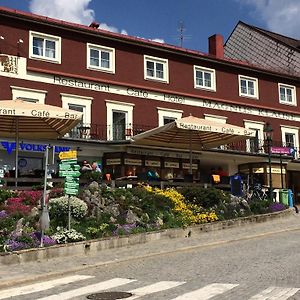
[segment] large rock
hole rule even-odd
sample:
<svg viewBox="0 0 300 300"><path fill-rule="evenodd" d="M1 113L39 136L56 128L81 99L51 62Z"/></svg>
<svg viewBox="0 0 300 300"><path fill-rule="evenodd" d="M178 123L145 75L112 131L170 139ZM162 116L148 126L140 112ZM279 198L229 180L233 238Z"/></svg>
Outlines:
<svg viewBox="0 0 300 300"><path fill-rule="evenodd" d="M131 210L129 209L126 214L125 220L127 224L132 224L140 221L140 220L136 214Z"/></svg>

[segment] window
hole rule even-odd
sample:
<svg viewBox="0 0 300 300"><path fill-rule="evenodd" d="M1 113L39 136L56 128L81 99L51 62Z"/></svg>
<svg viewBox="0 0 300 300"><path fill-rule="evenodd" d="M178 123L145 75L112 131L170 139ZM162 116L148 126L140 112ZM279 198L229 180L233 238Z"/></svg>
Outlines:
<svg viewBox="0 0 300 300"><path fill-rule="evenodd" d="M298 158L299 144L299 135L298 137L299 132L299 128L297 127L295 127L281 126L282 141L283 145L284 146L293 148L297 150L296 152L295 150L295 158Z"/></svg>
<svg viewBox="0 0 300 300"><path fill-rule="evenodd" d="M27 88L14 86L10 86L10 87L12 91L12 99L20 99L24 101L43 104L45 103L45 99L47 92L47 91L42 90L38 90Z"/></svg>
<svg viewBox="0 0 300 300"><path fill-rule="evenodd" d="M239 75L239 95L242 96L254 98L257 98L258 100L258 80L255 78L247 77Z"/></svg>
<svg viewBox="0 0 300 300"><path fill-rule="evenodd" d="M197 88L205 89L214 91L216 90L215 77L215 70L197 66L194 66L194 87Z"/></svg>
<svg viewBox="0 0 300 300"><path fill-rule="evenodd" d="M30 58L40 59L45 60L52 62L59 63L61 62L61 38L56 36L49 35L41 33L30 31L30 41L29 48Z"/></svg>
<svg viewBox="0 0 300 300"><path fill-rule="evenodd" d="M91 120L91 107L93 98L92 97L88 97L70 94L61 93L62 105L63 108L70 109L81 112L83 112L83 116L81 122L74 128L71 131L67 136L74 138L86 138L90 136Z"/></svg>
<svg viewBox="0 0 300 300"><path fill-rule="evenodd" d="M264 122L261 122L249 120L244 120L244 125L246 129L254 130L256 133L254 137L250 137L252 138L246 140L246 151L249 152L256 153L261 152L263 151L264 139L263 132L264 126Z"/></svg>
<svg viewBox="0 0 300 300"><path fill-rule="evenodd" d="M170 109L168 108L157 107L158 111L158 126L162 126L168 123L172 122L177 119L181 119L183 111L181 110Z"/></svg>
<svg viewBox="0 0 300 300"><path fill-rule="evenodd" d="M161 81L166 82L168 82L169 78L168 77L168 60L164 59L157 58L149 56L144 56L144 75L145 79L149 79Z"/></svg>
<svg viewBox="0 0 300 300"><path fill-rule="evenodd" d="M103 71L113 73L115 73L115 49L97 45L87 43L87 68L95 70Z"/></svg>
<svg viewBox="0 0 300 300"><path fill-rule="evenodd" d="M294 86L285 85L283 84L279 84L279 102L283 104L296 105L296 90Z"/></svg>
<svg viewBox="0 0 300 300"><path fill-rule="evenodd" d="M106 100L107 114L107 140L125 140L130 139L133 134L133 110L134 104L121 102L110 100Z"/></svg>

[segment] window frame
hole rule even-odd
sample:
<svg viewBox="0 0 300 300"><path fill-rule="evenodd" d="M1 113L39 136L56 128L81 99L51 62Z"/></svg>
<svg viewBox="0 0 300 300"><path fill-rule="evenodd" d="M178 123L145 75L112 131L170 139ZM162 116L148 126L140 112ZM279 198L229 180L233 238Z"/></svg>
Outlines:
<svg viewBox="0 0 300 300"><path fill-rule="evenodd" d="M255 130L258 132L258 147L257 151L258 153L262 153L264 149L263 150L264 142L264 131L265 123L261 121L245 120L244 121L244 126L246 129L250 129ZM248 152L252 152L251 149L251 142L250 140L256 137L252 137L252 138L246 140L246 151L247 149L251 150Z"/></svg>
<svg viewBox="0 0 300 300"><path fill-rule="evenodd" d="M278 83L278 87L279 103L286 105L295 106L297 106L296 89L296 87L294 86L282 83ZM280 90L281 88L290 89L292 92L292 102L288 102L287 100L281 100L281 95Z"/></svg>
<svg viewBox="0 0 300 300"><path fill-rule="evenodd" d="M168 59L165 59L151 56L147 55L144 55L144 79L147 80L151 80L165 83L169 83L169 74ZM149 76L147 73L147 62L153 62L155 65L155 67L157 63L159 63L163 65L163 78L162 78L155 76ZM154 73L156 73L156 66L154 69Z"/></svg>
<svg viewBox="0 0 300 300"><path fill-rule="evenodd" d="M61 64L61 37L43 33L34 31L29 31L29 58L34 59L40 60L53 63ZM33 49L33 41L34 37L40 38L44 40L48 40L54 42L55 42L55 58L53 58L45 56L45 53L42 54L44 55L40 55L34 54ZM42 51L45 52L45 50Z"/></svg>
<svg viewBox="0 0 300 300"><path fill-rule="evenodd" d="M86 44L87 58L87 69L104 72L111 73L115 74L115 49L113 48L95 44L89 43ZM109 68L103 67L100 64L99 66L91 65L91 57L90 52L92 49L98 51L99 51L99 58L101 59L100 57L101 55L100 54L103 52L109 53L109 60L110 66Z"/></svg>
<svg viewBox="0 0 300 300"><path fill-rule="evenodd" d="M197 89L202 89L210 91L216 91L216 73L215 69L208 68L196 65L195 64L193 68L194 70L194 88ZM196 73L197 75L197 71L201 71L204 75L204 73L209 73L211 76L211 87L210 87L203 85L198 85L197 82L196 77L197 79Z"/></svg>
<svg viewBox="0 0 300 300"><path fill-rule="evenodd" d="M164 124L164 117L176 120L182 118L183 110L169 109L170 108L157 107L158 115L158 126L162 126L166 124Z"/></svg>
<svg viewBox="0 0 300 300"><path fill-rule="evenodd" d="M131 131L132 133L133 127L133 111L135 104L131 103L122 102L111 100L105 100L106 104L107 116L107 123L106 121L107 127L107 140L113 140L113 133L111 129L113 128L113 112L121 112L125 113L126 120L125 123L125 131ZM126 135L125 139L128 140L131 138L131 137L132 136Z"/></svg>
<svg viewBox="0 0 300 300"><path fill-rule="evenodd" d="M21 87L15 86L10 86L12 93L12 98L13 100L20 99L26 101L27 98L28 103L30 98L30 100L35 100L35 103L45 104L45 100L47 93L47 91L45 90L40 90L28 88ZM30 101L30 102L34 102L32 101Z"/></svg>
<svg viewBox="0 0 300 300"><path fill-rule="evenodd" d="M241 97L245 97L255 99L259 99L258 79L258 78L251 77L242 75L238 75L239 92L239 96ZM247 93L243 93L242 90L241 80L245 80L248 82L253 82L254 84L254 95L252 95L247 92ZM248 83L247 85L247 90L248 92Z"/></svg>
<svg viewBox="0 0 300 300"><path fill-rule="evenodd" d="M282 145L288 147L286 140L286 134L290 134L294 136L295 137L294 144L294 149L296 149L294 158L296 158L296 159L300 156L298 155L299 151L299 127L297 127L281 125L281 131Z"/></svg>

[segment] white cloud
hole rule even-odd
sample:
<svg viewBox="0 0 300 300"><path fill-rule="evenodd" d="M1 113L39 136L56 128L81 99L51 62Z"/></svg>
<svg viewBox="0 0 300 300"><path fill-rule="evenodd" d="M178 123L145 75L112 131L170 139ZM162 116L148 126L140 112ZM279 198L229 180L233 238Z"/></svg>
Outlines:
<svg viewBox="0 0 300 300"><path fill-rule="evenodd" d="M268 30L288 36L300 39L300 0L239 0L241 5L246 4L254 6L255 10L255 14L253 14L254 17L263 19L265 22Z"/></svg>
<svg viewBox="0 0 300 300"><path fill-rule="evenodd" d="M164 39L156 38L155 39L151 39L152 41L160 43L165 43Z"/></svg>
<svg viewBox="0 0 300 300"><path fill-rule="evenodd" d="M91 0L50 0L52 1L46 0L31 0L29 7L30 11L33 13L50 17L67 21L88 25L94 20L95 13L94 10L87 8Z"/></svg>

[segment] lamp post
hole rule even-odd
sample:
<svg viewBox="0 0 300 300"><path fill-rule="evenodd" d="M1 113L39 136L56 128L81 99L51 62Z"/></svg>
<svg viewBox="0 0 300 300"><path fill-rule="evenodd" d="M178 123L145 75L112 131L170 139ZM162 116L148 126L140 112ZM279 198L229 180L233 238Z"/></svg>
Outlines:
<svg viewBox="0 0 300 300"><path fill-rule="evenodd" d="M271 154L271 150L272 144L273 138L272 140L273 133L273 129L270 123L267 122L264 127L264 138L267 144L268 154L269 173L269 196L272 201L273 199L273 194L272 177L272 171Z"/></svg>

